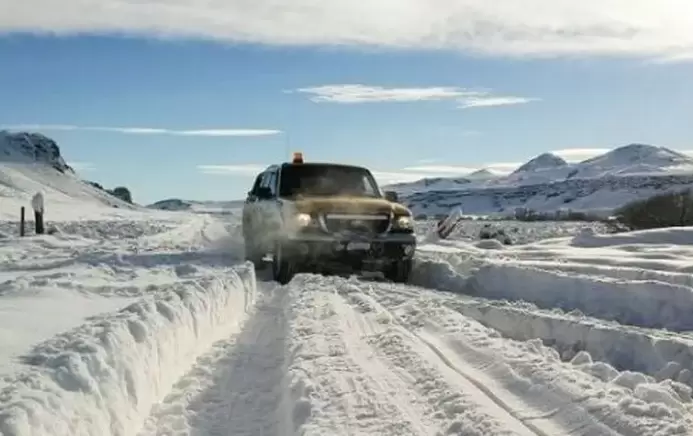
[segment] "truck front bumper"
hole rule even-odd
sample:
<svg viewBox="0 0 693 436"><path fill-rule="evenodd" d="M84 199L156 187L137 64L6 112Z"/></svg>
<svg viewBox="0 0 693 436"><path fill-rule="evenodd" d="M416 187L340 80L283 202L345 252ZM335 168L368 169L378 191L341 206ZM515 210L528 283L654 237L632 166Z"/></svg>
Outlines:
<svg viewBox="0 0 693 436"><path fill-rule="evenodd" d="M412 259L416 249L416 239L414 234L400 233L389 233L369 238L349 236L297 234L285 240L284 247L284 254L290 258L297 270L304 271L319 272L341 270L380 270L394 262Z"/></svg>

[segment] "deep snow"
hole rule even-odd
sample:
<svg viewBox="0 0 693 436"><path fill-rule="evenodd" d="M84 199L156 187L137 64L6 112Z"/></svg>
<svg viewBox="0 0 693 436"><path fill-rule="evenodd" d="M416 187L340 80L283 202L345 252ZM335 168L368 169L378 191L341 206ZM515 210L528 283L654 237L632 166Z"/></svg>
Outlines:
<svg viewBox="0 0 693 436"><path fill-rule="evenodd" d="M111 208L94 205L95 214L72 220L67 209L54 235L18 237L12 221L0 225L0 299L2 342L0 400L0 431L4 435L274 435L278 434L641 435L693 435L693 338L690 314L693 309L693 229L669 229L608 236L584 224L548 223L520 225L514 233L523 244L507 247L473 239L481 223L464 222L452 241L438 241L421 228L421 245L411 285L396 285L376 280L299 275L287 287L268 281L266 272L243 262L238 211L132 211L106 219Z"/></svg>

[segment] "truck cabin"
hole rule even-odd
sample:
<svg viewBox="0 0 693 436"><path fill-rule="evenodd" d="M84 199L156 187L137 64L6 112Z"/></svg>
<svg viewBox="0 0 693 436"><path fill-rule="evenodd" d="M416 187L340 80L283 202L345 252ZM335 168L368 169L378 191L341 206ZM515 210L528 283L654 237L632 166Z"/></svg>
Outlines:
<svg viewBox="0 0 693 436"><path fill-rule="evenodd" d="M295 198L299 196L307 197L318 196L354 196L359 197L382 198L383 196L371 172L366 168L348 165L325 163L313 163L293 162L282 165L279 175L279 196L285 198Z"/></svg>

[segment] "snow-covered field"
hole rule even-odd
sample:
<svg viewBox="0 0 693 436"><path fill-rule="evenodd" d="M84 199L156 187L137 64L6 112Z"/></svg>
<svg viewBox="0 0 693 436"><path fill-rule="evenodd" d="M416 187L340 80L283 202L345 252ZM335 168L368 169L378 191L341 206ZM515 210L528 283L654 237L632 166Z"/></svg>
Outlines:
<svg viewBox="0 0 693 436"><path fill-rule="evenodd" d="M478 241L483 233L493 234L502 230L510 239L513 245L518 244L525 244L545 239L564 237L577 234L586 229L599 233L606 233L608 229L605 224L598 222L564 221L546 223L542 222L525 222L514 220L468 220L454 229L447 239L462 240L460 241L473 242ZM416 222L416 233L423 235L432 231L437 225L438 220L421 220Z"/></svg>
<svg viewBox="0 0 693 436"><path fill-rule="evenodd" d="M323 435L369 434L388 435L693 435L693 229L670 229L609 236L583 223L493 223L519 235L520 245L508 246L474 239L482 222L464 222L452 241L437 241L420 228L421 244L411 285L397 285L373 279L299 275L285 287L268 280L268 273L243 262L238 213L123 211L109 219L104 206L91 217L86 210L77 220L58 216L56 234L18 238L15 222L0 223L0 434L4 435L267 435L290 434Z"/></svg>

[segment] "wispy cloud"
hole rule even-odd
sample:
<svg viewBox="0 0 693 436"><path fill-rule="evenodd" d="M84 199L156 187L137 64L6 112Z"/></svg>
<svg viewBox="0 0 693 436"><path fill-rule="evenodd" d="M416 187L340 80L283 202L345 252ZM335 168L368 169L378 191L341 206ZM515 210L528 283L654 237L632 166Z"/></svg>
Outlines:
<svg viewBox="0 0 693 436"><path fill-rule="evenodd" d="M311 95L310 100L317 103L333 103L346 104L396 102L413 102L450 100L458 102L458 107L465 109L469 108L524 104L535 101L540 99L511 96L496 95L486 90L477 90L455 87L393 87L389 88L378 86L371 86L359 84L332 84L320 86L301 88L289 92L305 93ZM478 134L479 132L470 131L469 134Z"/></svg>
<svg viewBox="0 0 693 436"><path fill-rule="evenodd" d="M477 171L484 169L498 176L508 175L521 166L525 162L494 162L484 164L456 165L439 165L434 163L442 160L436 159L423 159L418 161L417 165L394 169L383 169L371 168L371 172L381 185L385 185L406 182L412 182L426 178L443 177L463 177ZM267 168L268 164L233 164L229 165L198 165L197 170L204 174L222 176L241 176L250 177L255 175ZM569 148L551 151L569 162L579 162L602 154L612 150L607 148ZM676 150L681 153L693 156L693 149L688 150ZM534 156L530 156L524 161L528 161ZM353 164L360 165L354 161Z"/></svg>
<svg viewBox="0 0 693 436"><path fill-rule="evenodd" d="M453 87L410 87L388 88L377 86L370 86L359 84L332 84L298 89L294 92L311 94L310 100L319 103L325 102L346 104L380 102L400 102L433 101L459 98L467 95L476 95L476 91L469 91Z"/></svg>
<svg viewBox="0 0 693 436"><path fill-rule="evenodd" d="M263 171L269 165L255 164L238 164L234 165L198 165L197 168L201 173L209 175L243 176L253 176Z"/></svg>
<svg viewBox="0 0 693 436"><path fill-rule="evenodd" d="M380 185L387 185L397 183L409 182L413 182L424 178L431 177L431 174L423 173L418 173L402 171L381 171L374 170L372 173L374 177Z"/></svg>
<svg viewBox="0 0 693 436"><path fill-rule="evenodd" d="M401 170L403 171L412 172L416 172L428 174L436 174L459 175L470 173L475 171L480 168L468 166L459 166L437 165L421 165L417 166L406 167Z"/></svg>
<svg viewBox="0 0 693 436"><path fill-rule="evenodd" d="M569 162L578 162L586 160L611 151L611 149L605 148L570 148L566 149L563 149L551 151L551 153L555 155L560 157Z"/></svg>
<svg viewBox="0 0 693 436"><path fill-rule="evenodd" d="M68 165L74 169L75 171L82 172L93 171L96 169L94 164L90 162L68 162Z"/></svg>
<svg viewBox="0 0 693 436"><path fill-rule="evenodd" d="M159 128L139 127L100 127L69 125L31 124L19 124L17 125L10 125L0 126L0 129L17 130L52 131L89 131L115 133L141 135L164 135L187 136L228 137L264 136L281 134L281 130L263 129L208 129L186 130L176 130Z"/></svg>
<svg viewBox="0 0 693 436"><path fill-rule="evenodd" d="M246 42L279 45L337 45L427 49L449 49L504 56L532 56L628 54L681 59L693 51L693 27L690 23L693 5L689 0L522 0L452 0L446 1L412 0L397 2L390 0L355 1L351 0L296 0L289 2L277 0L181 0L171 1L149 0L89 0L65 2L50 0L4 1L0 6L0 31L45 32L62 34L109 33L201 38L235 42Z"/></svg>
<svg viewBox="0 0 693 436"><path fill-rule="evenodd" d="M483 107L506 106L524 104L541 100L537 98L530 98L507 96L493 97L495 96L475 96L461 99L459 107L463 109Z"/></svg>
<svg viewBox="0 0 693 436"><path fill-rule="evenodd" d="M512 162L504 163L491 163L483 165L463 165L459 166L451 165L424 165L408 167L403 168L403 171L409 171L423 173L430 175L435 174L441 175L442 174L450 176L459 176L472 173L482 169L486 169L496 174L507 174L518 168L522 164Z"/></svg>

